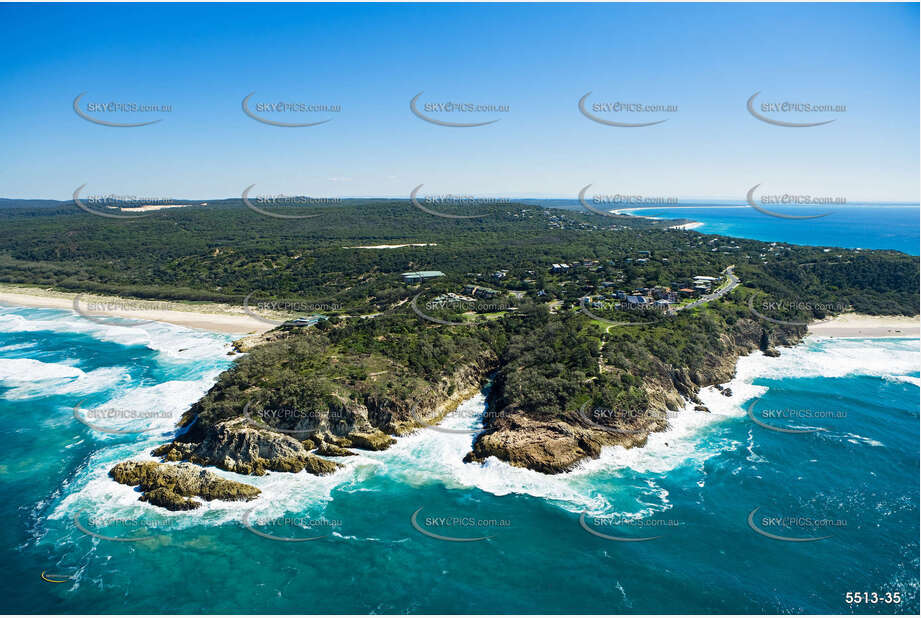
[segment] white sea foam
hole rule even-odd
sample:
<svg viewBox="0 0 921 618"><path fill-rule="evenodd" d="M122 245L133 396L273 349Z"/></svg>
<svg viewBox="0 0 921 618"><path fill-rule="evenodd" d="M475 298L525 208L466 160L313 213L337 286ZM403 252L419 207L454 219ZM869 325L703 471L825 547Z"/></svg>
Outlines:
<svg viewBox="0 0 921 618"><path fill-rule="evenodd" d="M132 321L120 320L105 324L87 319L72 311L64 310L25 310L0 307L0 332L64 332L86 334L98 340L115 343L126 346L143 346L167 356L181 360L206 360L227 354L232 337L223 334L207 332L159 322L138 322L133 326L127 326Z"/></svg>
<svg viewBox="0 0 921 618"><path fill-rule="evenodd" d="M0 383L11 388L3 394L5 399L16 400L67 394L77 395L98 392L122 383L127 383L130 377L125 367L104 367L86 372L67 363L49 363L32 359L22 358L20 359L0 359Z"/></svg>
<svg viewBox="0 0 921 618"><path fill-rule="evenodd" d="M912 384L917 387L921 388L921 377L916 376L904 375L894 375L892 376L886 376L886 379L895 382L900 382Z"/></svg>
<svg viewBox="0 0 921 618"><path fill-rule="evenodd" d="M744 404L766 393L767 387L752 383L758 377L776 378L859 375L887 376L918 370L919 360L917 342L913 340L840 340L818 341L808 340L804 345L783 349L779 358L766 357L758 351L739 360L736 377L727 384L733 394L728 397L715 387L703 388L698 396L710 412L695 411L691 403L670 419L668 430L651 434L644 448L604 447L599 459L586 461L571 472L555 475L546 475L509 465L491 457L483 464L463 464L462 457L470 450L471 437L424 430L401 440L387 451L369 456L397 470L392 473L409 484L440 482L450 487L475 487L496 495L522 493L554 501L568 510L610 514L618 505L597 490L599 481L622 478L634 474L664 474L680 466L700 467L706 459L740 446L746 447L750 458L758 458L749 444L743 445L714 433L724 421L746 416ZM480 428L478 422L470 423L470 410L461 409L442 423L443 428L467 422L471 428ZM651 512L668 507L666 492L652 502ZM481 394L462 405L483 409L485 403ZM847 437L874 446L879 445L857 436Z"/></svg>
<svg viewBox="0 0 921 618"><path fill-rule="evenodd" d="M699 397L710 412L695 411L690 403L670 420L668 430L651 434L644 448L604 447L600 459L588 461L567 474L547 475L509 465L492 457L482 464L464 464L462 458L471 448L473 434L442 433L428 428L399 439L388 451L361 452L358 456L340 459L344 467L331 476L317 477L303 472L296 474L271 473L263 477L250 477L214 470L219 475L257 486L263 492L257 500L248 503L206 502L197 512L181 514L187 523L239 521L243 512L253 508L256 516L274 516L289 513L319 513L332 498L333 491L360 492L366 479L381 474L413 487L439 483L450 488L476 488L494 495L524 494L548 500L569 511L603 515L646 517L669 509L668 492L656 483L656 477L682 466L693 467L704 482L703 465L706 460L730 449L745 448L749 458L757 458L750 439L744 444L727 437L719 430L722 423L745 416L744 404L766 392L767 387L751 383L758 377L776 378L856 375L901 376L918 369L918 347L904 340L869 341L809 339L804 345L782 350L780 358L769 358L758 352L739 360L736 378L727 384L733 391L729 398L712 386L701 390ZM80 489L70 494L55 511L57 518L81 505L127 513L162 512L137 500L138 494L131 488L116 484L107 477L107 470L114 462L132 458L149 458L145 451L163 439L147 441L146 445L123 445L97 453L81 474ZM478 394L441 422L440 428L479 430L482 426L475 413L485 409L485 396ZM197 394L180 388L172 395L190 404ZM127 397L144 397L139 391ZM859 435L846 438L863 441Z"/></svg>
<svg viewBox="0 0 921 618"><path fill-rule="evenodd" d="M921 371L921 353L918 339L833 339L809 337L803 344L790 348L782 348L780 358L768 358L757 352L739 360L737 368L737 379L750 381L758 377L769 379L816 377L842 377L856 375L887 377Z"/></svg>
<svg viewBox="0 0 921 618"><path fill-rule="evenodd" d="M13 344L4 346L0 346L0 353L7 352L23 350L35 348L37 344L34 342L27 342L29 343Z"/></svg>
<svg viewBox="0 0 921 618"><path fill-rule="evenodd" d="M215 368L196 380L173 380L150 386L118 389L112 397L103 404L92 406L79 406L79 413L95 425L106 429L121 430L148 434L161 437L170 436L176 432L176 426L182 415L194 401L200 398L221 372L220 368ZM96 419L91 416L94 410L106 411L113 410L117 414ZM108 436L114 439L124 437L117 434L107 434L100 432L99 439Z"/></svg>
<svg viewBox="0 0 921 618"><path fill-rule="evenodd" d="M667 492L657 487L644 485L638 493L640 498L645 495L649 500L614 500L597 490L591 462L569 473L547 475L527 469L512 466L493 457L488 458L484 463L464 463L463 458L471 449L474 434L445 433L431 429L422 429L407 437L399 438L396 444L386 451L363 454L356 458L349 458L348 464L360 467L367 462L374 462L380 465L380 472L410 486L442 484L450 488L476 488L494 495L523 494L545 499L573 512L587 511L593 515L616 514L627 516L649 515L667 508ZM476 414L485 410L485 398L482 393L464 402L454 413L447 416L437 427L443 429L479 431L483 426Z"/></svg>
<svg viewBox="0 0 921 618"><path fill-rule="evenodd" d="M25 358L0 359L0 380L5 381L32 382L37 381L75 378L85 374L78 368L69 365L58 363L47 363L37 360Z"/></svg>
<svg viewBox="0 0 921 618"><path fill-rule="evenodd" d="M148 428L149 432L137 435L134 441L124 442L126 437L96 432L95 438L104 442L119 442L99 448L71 477L66 495L49 517L53 519L72 517L75 512L86 511L120 517L166 516L164 510L139 501L139 494L131 487L115 483L108 475L108 471L115 463L128 460L153 461L150 451L156 446L171 438L176 430L176 423L191 404L205 394L222 369L214 368L195 380L176 380L150 386L123 389L99 407L163 413L139 423L136 419L125 421L133 428ZM238 512L223 516L221 512L239 510L244 503L205 502L199 513L208 520L218 522L228 519L239 519ZM234 478L257 486L264 485L270 493L281 477L246 477L218 471L222 476ZM290 490L290 498L294 499L305 489L298 487L297 475L284 475ZM177 526L193 525L200 522L198 517L184 519L176 513ZM100 420L97 424L116 429L119 425L108 420ZM278 492L279 500L285 494Z"/></svg>
<svg viewBox="0 0 921 618"><path fill-rule="evenodd" d="M131 327L120 324L98 324L68 311L41 309L13 309L0 307L0 332L71 333L85 334L97 340L128 346L140 345L159 352L175 379L151 385L138 386L127 367L114 366L83 370L77 358L50 361L33 358L0 358L0 382L5 388L3 399L18 400L59 395L73 395L74 406L85 396L105 395L106 401L80 407L84 409L105 408L138 412L142 419L129 418L93 420L95 424L108 428L148 429L146 433L125 436L94 432L92 439L103 443L64 483L60 491L63 498L54 509L51 518L72 517L74 512L85 509L95 512L120 513L164 512L137 500L138 494L133 488L115 483L107 475L113 463L130 459L151 459L149 451L176 432L176 423L184 411L207 392L227 364L230 336L159 323L149 323ZM73 427L72 408L63 405L57 414L47 418L46 424ZM26 349L26 346L7 346L4 351ZM41 345L33 346L35 356L41 353Z"/></svg>

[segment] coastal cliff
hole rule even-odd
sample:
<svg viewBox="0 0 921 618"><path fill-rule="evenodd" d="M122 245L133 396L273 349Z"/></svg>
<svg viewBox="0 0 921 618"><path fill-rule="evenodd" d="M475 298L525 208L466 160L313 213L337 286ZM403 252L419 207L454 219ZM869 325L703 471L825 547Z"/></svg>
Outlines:
<svg viewBox="0 0 921 618"><path fill-rule="evenodd" d="M384 450L394 443L394 437L437 422L480 389L488 372L495 367L496 355L475 340L465 342L463 359L459 356L444 363L442 371L421 374L412 364L373 353L354 353L354 349L340 348L320 330L276 330L248 349L250 353L220 377L217 384L185 414L180 424L184 431L176 439L155 449L151 454L171 462L183 461L243 474L262 475L271 472L301 472L319 475L332 473L341 465L327 458L353 456L351 449Z"/></svg>
<svg viewBox="0 0 921 618"><path fill-rule="evenodd" d="M682 410L689 401L704 409L697 395L702 387L723 384L733 378L738 358L759 349L769 354L777 354L773 347L797 344L805 333L805 328L792 326L765 330L756 320L737 320L729 331L719 334L714 346L704 350L693 366L675 366L653 358L642 379L641 388L645 405L639 408L617 406L617 401L588 401L574 410L570 409L554 417L526 408L504 408L485 415L483 432L476 437L471 451L464 459L468 462L482 462L491 455L512 465L550 474L568 471L584 460L599 457L603 446L619 445L627 448L644 446L649 433L667 429L669 413ZM611 366L606 367L602 357L599 361L601 373L616 374L623 371ZM491 405L502 405L503 393L498 389L491 400ZM498 377L494 388L503 389L509 382Z"/></svg>
<svg viewBox="0 0 921 618"><path fill-rule="evenodd" d="M750 318L715 313L663 323L653 331L607 333L579 314L556 315L540 307L509 317L505 323L463 333L425 324L415 332L416 350L428 349L450 332L458 339L438 366L414 364L412 354L396 360L370 350L357 353L355 348L334 343L355 340L334 330L277 330L258 344L182 417L183 434L151 453L170 462L183 461L249 475L283 472L333 473L340 465L333 459L354 454L354 449L383 450L397 437L438 421L481 388L490 375L494 376L483 430L475 439L464 461L481 462L492 456L510 464L550 474L567 471L586 459L597 458L604 446L642 447L650 433L668 428L668 413L678 411L690 402L700 405L699 389L731 380L738 357L758 349L772 354L774 346L795 344L806 333L804 326L766 326Z"/></svg>

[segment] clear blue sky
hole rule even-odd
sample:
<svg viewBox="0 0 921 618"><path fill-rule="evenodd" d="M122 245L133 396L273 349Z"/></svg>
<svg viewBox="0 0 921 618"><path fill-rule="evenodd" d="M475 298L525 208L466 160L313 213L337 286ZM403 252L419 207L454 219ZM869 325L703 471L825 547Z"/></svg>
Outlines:
<svg viewBox="0 0 921 618"><path fill-rule="evenodd" d="M207 198L236 196L251 183L255 192L341 196L405 196L419 183L430 193L572 197L587 183L599 192L692 197L739 198L756 182L768 191L844 196L850 200L919 200L919 9L917 4L688 4L488 5L0 5L0 85L4 110L0 117L0 196L67 199L84 182L88 193ZM847 113L811 115L804 120L838 118L831 125L802 129L779 128L756 120L744 109L747 98L760 89L764 101L794 100L847 105ZM510 112L476 117L503 119L491 126L457 129L428 124L410 113L409 100L422 90L424 101L446 100L509 105ZM612 128L592 122L579 113L576 102L590 90L590 100L678 105L665 124L644 128ZM109 128L87 122L73 113L72 100L83 91L87 100L172 104L171 113L99 117L115 120L164 118L159 124L138 128ZM255 100L340 104L339 114L262 115L290 121L334 117L334 121L314 128L277 128L254 121L241 113L241 99L255 90ZM659 114L637 114L631 120L659 119ZM463 122L467 116L432 116Z"/></svg>

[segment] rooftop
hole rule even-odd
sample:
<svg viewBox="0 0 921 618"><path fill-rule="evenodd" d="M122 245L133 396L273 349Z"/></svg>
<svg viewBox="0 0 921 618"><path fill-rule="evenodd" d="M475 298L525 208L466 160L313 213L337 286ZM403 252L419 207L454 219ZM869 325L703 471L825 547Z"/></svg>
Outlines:
<svg viewBox="0 0 921 618"><path fill-rule="evenodd" d="M440 271L412 271L410 272L402 273L401 277L439 277L444 276L444 273Z"/></svg>

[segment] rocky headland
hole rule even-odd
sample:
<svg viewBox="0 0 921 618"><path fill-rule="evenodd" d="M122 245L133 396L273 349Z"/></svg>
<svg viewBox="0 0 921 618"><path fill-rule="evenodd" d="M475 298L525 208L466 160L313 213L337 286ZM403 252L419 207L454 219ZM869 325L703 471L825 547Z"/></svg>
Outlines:
<svg viewBox="0 0 921 618"><path fill-rule="evenodd" d="M199 497L205 500L249 501L260 495L260 490L252 486L223 478L212 472L188 463L172 464L153 462L126 461L116 464L108 473L118 483L138 487L142 493L140 500L172 511L191 510L201 507L201 502L192 498Z"/></svg>
<svg viewBox="0 0 921 618"><path fill-rule="evenodd" d="M704 352L694 367L677 367L655 360L650 371L643 376L642 388L648 404L644 411L619 414L615 404L608 404L601 415L592 414L594 407L588 404L578 409L570 410L552 419L525 409L505 409L484 416L484 431L475 438L472 450L465 457L466 462L481 462L492 456L513 465L551 474L568 471L584 460L599 458L603 446L643 447L650 433L668 428L668 413L680 411L690 402L706 410L697 396L701 388L722 384L733 379L738 358L759 349L769 356L777 356L775 346L796 345L805 333L805 328L795 326L766 330L755 320L743 319L736 322L732 329L719 335L718 345ZM502 381L498 379L495 388L501 388Z"/></svg>
<svg viewBox="0 0 921 618"><path fill-rule="evenodd" d="M552 350L562 328L555 318L544 316L543 331L528 332L531 341L494 349L480 340L465 340L464 356L443 364L441 372L421 372L409 364L372 355L344 354L316 330L271 331L228 371L221 375L216 385L182 417L180 435L151 452L163 462L123 462L110 471L116 481L141 487L143 500L173 510L196 508L200 503L192 498L248 500L258 495L258 488L222 479L198 466L211 466L231 472L256 476L272 473L332 474L343 465L335 460L355 455L358 450L385 450L400 436L437 422L493 379L488 412L465 460L472 463L495 457L512 465L550 474L568 471L584 460L599 457L604 446L643 447L650 433L668 428L668 413L683 409L689 402L701 407L698 392L704 387L731 381L738 357L759 349L771 354L777 346L796 344L805 333L805 327L766 327L746 317L711 335L707 345L695 351L693 367L666 362L643 347L631 351L628 357L643 357L642 376L605 351L617 344L599 343L597 359L589 354L568 382L573 392L560 395L560 400L585 402L580 406L530 406L521 396L522 357L515 355L528 345ZM618 392L631 398L611 402L608 415L592 415L598 404L605 405L604 392L593 388L599 383L637 385ZM584 321L573 327L581 345L590 340ZM547 358L536 363L541 371L556 361ZM425 327L436 338L440 327ZM560 350L575 345L567 339Z"/></svg>

